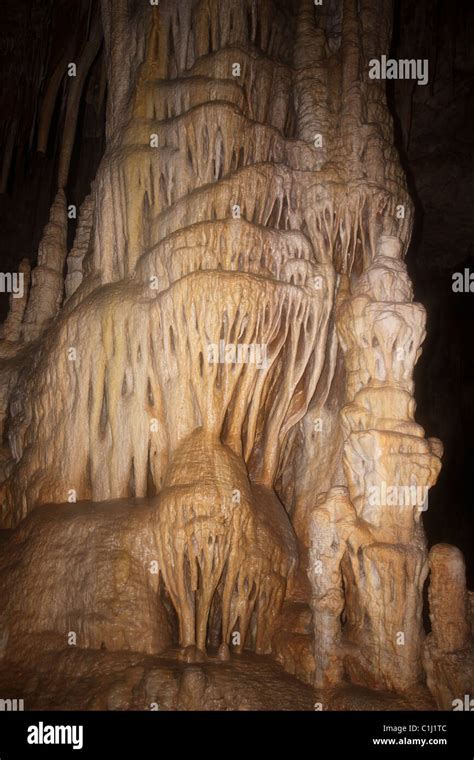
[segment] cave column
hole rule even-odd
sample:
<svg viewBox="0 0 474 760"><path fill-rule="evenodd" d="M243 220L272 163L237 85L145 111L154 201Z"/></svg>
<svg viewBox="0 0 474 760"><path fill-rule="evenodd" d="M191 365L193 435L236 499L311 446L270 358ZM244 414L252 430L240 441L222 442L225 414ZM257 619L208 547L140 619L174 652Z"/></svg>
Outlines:
<svg viewBox="0 0 474 760"><path fill-rule="evenodd" d="M412 289L401 255L401 240L392 236L380 236L374 260L356 281L341 288L337 313L338 334L344 353L346 376L346 402L341 413L345 440L343 464L350 498L365 533L364 541L350 544L341 564L346 592L345 667L352 681L378 688L403 690L418 682L421 676L422 612L422 590L428 569L425 537L420 517L427 506L428 489L435 483L440 467L441 444L433 439L425 439L423 430L414 420L413 371L425 333L425 311L420 305L412 302Z"/></svg>

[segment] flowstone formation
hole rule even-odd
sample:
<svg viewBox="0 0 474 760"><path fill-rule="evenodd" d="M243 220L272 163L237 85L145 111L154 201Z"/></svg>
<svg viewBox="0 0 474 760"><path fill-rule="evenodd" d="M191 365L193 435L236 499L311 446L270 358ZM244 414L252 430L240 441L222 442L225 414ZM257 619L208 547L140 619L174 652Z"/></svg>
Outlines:
<svg viewBox="0 0 474 760"><path fill-rule="evenodd" d="M76 646L78 657L122 652L129 691L142 682L125 651L180 662L181 684L169 709L259 707L258 694L228 701L225 686L260 666L259 654L273 656L275 672L303 696L294 706L312 710L308 693L352 685L410 696L423 684L423 587L429 568L421 515L440 468L441 446L416 424L412 375L424 336L425 313L414 300L403 260L412 228L412 207L396 151L383 82L369 79L369 59L388 53L391 30L391 3L366 0L278 2L274 0L161 0L157 3L104 0L82 63L86 70L103 34L107 67L107 146L90 194L81 206L73 247L67 251L67 181L72 150L70 134L65 134L56 193L27 296L13 307L3 333L1 405L7 444L2 455L2 527L9 530L0 555L0 651L4 667L47 668L44 654ZM434 645L425 649L429 689L444 707L443 653L449 651L433 630ZM83 73L71 97L67 124L76 125ZM87 706L138 706L115 695ZM217 666L232 675L216 693ZM66 653L61 672L83 669ZM470 646L467 626L453 646ZM446 618L433 601L437 626ZM274 707L292 708L278 697L276 686ZM339 706L332 692L325 709ZM435 579L431 594L437 600L440 583Z"/></svg>

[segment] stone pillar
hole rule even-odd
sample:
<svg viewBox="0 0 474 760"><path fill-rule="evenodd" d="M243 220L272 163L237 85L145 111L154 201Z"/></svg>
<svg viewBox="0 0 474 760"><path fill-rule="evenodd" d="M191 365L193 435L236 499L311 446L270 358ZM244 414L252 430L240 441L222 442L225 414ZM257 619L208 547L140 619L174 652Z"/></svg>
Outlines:
<svg viewBox="0 0 474 760"><path fill-rule="evenodd" d="M49 221L44 230L38 253L38 263L32 274L32 281L30 294L22 329L24 342L31 342L38 338L56 316L60 308L64 293L64 285L63 272L67 251L67 217L66 198L63 190L59 190L51 209Z"/></svg>
<svg viewBox="0 0 474 760"><path fill-rule="evenodd" d="M353 681L378 688L405 690L421 678L422 608L422 588L428 571L424 533L420 520L421 512L427 508L427 491L436 480L440 467L441 444L425 437L423 429L414 421L413 370L424 336L425 314L421 305L412 302L412 289L401 255L401 240L392 236L380 236L374 260L353 285L340 292L337 320L339 338L345 354L346 380L346 403L341 412L344 434L344 468L350 498L359 519L369 530L371 537L355 550L350 547L343 561L346 595L347 624L345 629L346 669Z"/></svg>
<svg viewBox="0 0 474 760"><path fill-rule="evenodd" d="M430 575L429 597L430 615L433 637L438 650L445 652L452 652L463 649L469 645L470 635L465 566L463 554L457 547L446 544L437 544L431 549L429 557Z"/></svg>
<svg viewBox="0 0 474 760"><path fill-rule="evenodd" d="M310 551L309 574L313 593L311 603L313 614L314 634L315 684L316 688L324 688L340 682L343 677L343 654L341 646L342 627L341 618L345 603L341 565L341 561L346 549L347 537L354 529L355 513L345 488L334 488L326 494L321 494L311 516L310 531Z"/></svg>
<svg viewBox="0 0 474 760"><path fill-rule="evenodd" d="M463 554L457 547L442 543L432 547L429 557L430 575L429 598L430 616L432 631L426 638L423 649L423 663L426 673L428 686L439 708L449 710L472 710L474 706L474 643L470 626L469 598L466 587L465 564Z"/></svg>

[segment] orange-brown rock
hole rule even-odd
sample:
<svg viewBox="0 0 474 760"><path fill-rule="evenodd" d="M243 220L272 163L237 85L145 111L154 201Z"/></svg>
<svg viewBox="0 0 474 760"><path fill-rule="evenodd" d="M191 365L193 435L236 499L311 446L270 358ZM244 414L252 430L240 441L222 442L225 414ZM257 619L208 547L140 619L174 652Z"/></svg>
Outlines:
<svg viewBox="0 0 474 760"><path fill-rule="evenodd" d="M78 668L69 704L94 709L148 709L149 702L163 700L167 709L312 709L318 695L329 708L433 704L423 684L423 587L429 567L422 515L441 466L442 444L426 435L415 419L413 373L425 335L425 310L416 302L403 259L412 233L413 207L396 150L384 82L369 78L369 59L389 52L391 35L391 2L343 0L315 6L313 0L162 0L157 4L102 0L100 22L94 15L65 111L65 133L59 150L58 188L32 274L27 304L13 305L0 348L4 376L0 385L0 413L8 439L3 447L0 526L8 531L0 552L1 686L19 674L33 705L56 705L65 683ZM66 191L81 91L103 35L107 94L106 147L90 193L80 207L73 246L68 250ZM467 640L461 563L452 553L444 559L432 554L433 653L424 656L430 689L444 706L444 656ZM84 671L104 666L104 685L87 698L80 695ZM453 582L455 619L449 624L439 575L441 564ZM40 148L45 148L57 75L48 88L41 121ZM41 698L31 672L45 673L55 653L61 656L46 680L51 694Z"/></svg>

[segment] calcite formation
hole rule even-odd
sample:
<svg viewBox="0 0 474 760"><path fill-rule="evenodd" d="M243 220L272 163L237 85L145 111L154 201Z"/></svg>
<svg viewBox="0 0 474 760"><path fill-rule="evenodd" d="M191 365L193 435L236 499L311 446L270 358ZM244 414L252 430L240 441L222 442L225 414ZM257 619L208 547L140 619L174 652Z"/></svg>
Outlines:
<svg viewBox="0 0 474 760"><path fill-rule="evenodd" d="M403 694L423 683L423 587L429 567L421 515L439 471L442 445L426 436L415 418L413 371L425 334L425 311L414 300L403 259L411 234L413 210L396 150L383 82L369 78L369 60L389 51L392 3L358 0L279 2L275 0L163 0L159 3L102 0L100 26L94 24L68 108L58 172L58 189L33 272L27 303L13 307L3 335L2 419L8 434L2 491L1 526L10 531L2 550L0 577L6 592L0 603L3 662L34 658L38 647L56 651L68 645L71 632L78 648L177 657L185 662L228 661L249 650L272 657L298 678L323 691L346 683ZM82 83L104 33L107 68L107 146L90 194L81 206L73 246L68 252L66 187ZM433 648L427 668L429 688L438 697L438 677L432 674L452 637L465 649L468 633L460 590L453 633L447 630L436 555L432 564ZM177 703L190 710L205 698L207 678L195 664L184 670ZM461 574L454 558L445 563L459 585ZM50 106L43 111L42 145ZM122 705L121 690L108 701Z"/></svg>
<svg viewBox="0 0 474 760"><path fill-rule="evenodd" d="M363 528L370 533L359 542L351 534L351 545L342 562L346 588L347 640L352 645L345 661L355 680L382 682L388 688L405 689L419 679L421 674L420 649L422 625L422 589L427 574L426 547L420 520L422 510L427 506L427 491L436 480L440 467L440 442L424 439L424 432L414 420L412 372L424 335L424 312L420 306L411 302L411 288L399 258L399 239L382 237L373 261L348 293L340 290L337 321L346 367L346 402L341 411L345 439L343 461L350 501Z"/></svg>
<svg viewBox="0 0 474 760"><path fill-rule="evenodd" d="M425 640L423 648L423 660L429 687L436 698L437 704L444 709L472 709L471 701L474 690L474 640L470 622L469 600L466 585L466 576L464 559L459 549L448 544L436 544L429 553L430 575L429 601L430 605L431 632Z"/></svg>

